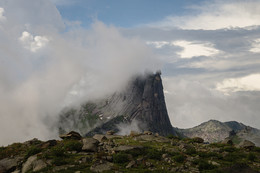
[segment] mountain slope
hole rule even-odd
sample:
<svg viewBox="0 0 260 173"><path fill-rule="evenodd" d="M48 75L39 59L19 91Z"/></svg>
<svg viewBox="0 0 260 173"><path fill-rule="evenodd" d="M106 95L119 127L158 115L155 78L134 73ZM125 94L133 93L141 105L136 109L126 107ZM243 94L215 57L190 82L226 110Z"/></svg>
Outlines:
<svg viewBox="0 0 260 173"><path fill-rule="evenodd" d="M214 142L218 142L224 140L224 139L229 137L229 138L234 140L235 144L243 140L249 140L253 142L258 146L260 146L260 130L251 127L235 121L223 122L225 123L215 120L211 120L207 122L205 122L195 127L187 129L178 129L184 136L192 138L193 137L199 137L203 138L206 142L210 142L210 143Z"/></svg>
<svg viewBox="0 0 260 173"><path fill-rule="evenodd" d="M159 72L152 74L147 74L143 76L139 76L129 82L129 85L122 91L114 94L104 99L93 101L82 106L80 110L72 112L71 111L65 111L61 116L59 125L61 132L73 130L79 131L83 134L92 135L98 133L103 133L109 130L113 130L117 132L125 131L125 133L129 133L130 130L142 131L147 130L157 133L161 135L176 134L170 122L167 111L163 90L162 80Z"/></svg>

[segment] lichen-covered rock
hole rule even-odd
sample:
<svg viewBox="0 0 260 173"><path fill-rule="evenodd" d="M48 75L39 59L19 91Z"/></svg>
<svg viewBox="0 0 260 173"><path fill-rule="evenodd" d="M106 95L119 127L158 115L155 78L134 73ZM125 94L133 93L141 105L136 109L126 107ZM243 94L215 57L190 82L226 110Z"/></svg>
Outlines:
<svg viewBox="0 0 260 173"><path fill-rule="evenodd" d="M70 132L66 134L65 134L58 136L62 139L74 139L78 140L82 139L82 136L78 133L74 131L72 131Z"/></svg>
<svg viewBox="0 0 260 173"><path fill-rule="evenodd" d="M23 158L18 156L18 157L7 158L0 160L0 173L10 172L14 171L19 164L22 160Z"/></svg>
<svg viewBox="0 0 260 173"><path fill-rule="evenodd" d="M93 152L97 151L98 146L99 142L99 141L93 138L85 138L81 141L83 142L82 150L84 151L88 151Z"/></svg>
<svg viewBox="0 0 260 173"><path fill-rule="evenodd" d="M113 167L113 163L107 162L102 162L104 163L99 163L93 164L90 168L91 171L96 172L102 172L111 170Z"/></svg>
<svg viewBox="0 0 260 173"><path fill-rule="evenodd" d="M253 142L246 140L245 140L240 143L238 145L239 148L251 149L255 147L255 144Z"/></svg>

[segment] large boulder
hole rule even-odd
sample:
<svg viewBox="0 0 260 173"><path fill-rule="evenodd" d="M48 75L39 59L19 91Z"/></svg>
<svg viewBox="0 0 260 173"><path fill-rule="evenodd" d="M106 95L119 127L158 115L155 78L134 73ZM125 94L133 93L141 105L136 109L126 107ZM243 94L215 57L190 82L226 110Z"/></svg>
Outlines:
<svg viewBox="0 0 260 173"><path fill-rule="evenodd" d="M96 172L102 172L111 170L113 167L113 163L108 162L105 162L101 163L93 164L90 168L91 171Z"/></svg>
<svg viewBox="0 0 260 173"><path fill-rule="evenodd" d="M65 134L58 136L62 139L74 139L78 140L82 139L82 136L78 133L74 131L72 131L70 132L66 134Z"/></svg>
<svg viewBox="0 0 260 173"><path fill-rule="evenodd" d="M99 141L99 142L103 142L107 140L108 140L106 136L101 134L96 134L92 137L95 139Z"/></svg>
<svg viewBox="0 0 260 173"><path fill-rule="evenodd" d="M38 171L48 166L47 165L43 160L38 160L37 155L35 155L30 157L29 157L25 163L23 165L22 169L22 173L25 173L29 171L30 170L32 170L34 172Z"/></svg>
<svg viewBox="0 0 260 173"><path fill-rule="evenodd" d="M11 172L15 170L18 166L22 160L24 158L20 157L16 157L12 158L7 158L0 160L0 173Z"/></svg>
<svg viewBox="0 0 260 173"><path fill-rule="evenodd" d="M99 141L93 138L85 138L81 141L83 141L83 145L82 150L85 151L96 152L98 147Z"/></svg>
<svg viewBox="0 0 260 173"><path fill-rule="evenodd" d="M246 140L245 140L240 143L238 145L239 148L251 149L255 147L255 144L253 142Z"/></svg>

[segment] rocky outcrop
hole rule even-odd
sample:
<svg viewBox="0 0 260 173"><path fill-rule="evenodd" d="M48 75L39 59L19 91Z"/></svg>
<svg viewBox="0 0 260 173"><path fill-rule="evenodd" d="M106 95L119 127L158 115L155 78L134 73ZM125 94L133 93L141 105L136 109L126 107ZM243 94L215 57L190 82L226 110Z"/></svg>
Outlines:
<svg viewBox="0 0 260 173"><path fill-rule="evenodd" d="M247 140L251 141L257 145L255 146L260 146L260 130L245 125L241 123L239 123L235 121L226 122L222 122L215 120L211 120L203 123L198 126L192 128L186 129L179 129L177 130L185 136L190 138L197 137L203 138L205 142L211 142L209 143L223 141L224 143L230 140L232 140L228 142L233 142L237 144L243 141L243 140Z"/></svg>
<svg viewBox="0 0 260 173"><path fill-rule="evenodd" d="M72 119L69 123L79 121L69 130L75 130L80 129L81 133L87 136L92 136L95 134L103 134L107 131L113 131L117 133L123 128L126 129L130 129L125 133L129 134L131 130L141 131L150 131L165 136L169 134L177 135L176 134L170 122L167 111L163 89L162 80L159 72L153 74L150 73L145 75L136 77L131 80L125 89L110 96L104 99L92 101L82 106L82 108L78 111L68 111L61 116L61 122L66 122L66 119ZM59 128L68 128L68 123L61 123ZM89 127L93 125L93 128Z"/></svg>

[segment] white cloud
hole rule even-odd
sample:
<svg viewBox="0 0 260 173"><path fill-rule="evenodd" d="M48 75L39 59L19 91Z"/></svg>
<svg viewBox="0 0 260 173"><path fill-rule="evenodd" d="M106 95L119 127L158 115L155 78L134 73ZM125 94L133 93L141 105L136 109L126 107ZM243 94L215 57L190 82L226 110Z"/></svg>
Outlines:
<svg viewBox="0 0 260 173"><path fill-rule="evenodd" d="M228 94L232 92L245 91L260 91L260 74L252 74L247 76L239 78L234 78L226 79L222 82L217 84L216 89L226 94Z"/></svg>
<svg viewBox="0 0 260 173"><path fill-rule="evenodd" d="M254 53L260 53L260 39L255 39L254 44L253 42L252 47L249 51L250 51Z"/></svg>
<svg viewBox="0 0 260 173"><path fill-rule="evenodd" d="M4 8L0 7L0 21L5 21L6 19L5 15L4 17L4 12L5 12Z"/></svg>
<svg viewBox="0 0 260 173"><path fill-rule="evenodd" d="M216 54L219 53L219 50L215 49L212 44L208 43L203 43L191 42L183 40L179 41L176 41L172 42L172 45L178 46L183 48L184 49L176 54L179 54L181 58L191 58L197 56L211 56Z"/></svg>
<svg viewBox="0 0 260 173"><path fill-rule="evenodd" d="M49 39L47 37L43 36L34 36L28 32L26 31L25 30L22 34L22 36L18 39L21 41L25 48L33 52L35 52L41 48L43 48L49 41Z"/></svg>
<svg viewBox="0 0 260 173"><path fill-rule="evenodd" d="M174 27L178 27L184 29L196 29L213 30L225 28L237 28L235 27L243 28L247 27L251 28L251 26L260 25L260 2L256 0L248 1L219 1L213 1L207 2L198 7L199 6L193 7L189 7L198 13L194 15L180 16L168 16L162 21L157 22L150 25L150 26L161 27L167 27L165 28Z"/></svg>
<svg viewBox="0 0 260 173"><path fill-rule="evenodd" d="M169 45L172 43L165 41L147 41L146 43L147 45L151 45L158 49L163 47L164 46Z"/></svg>

